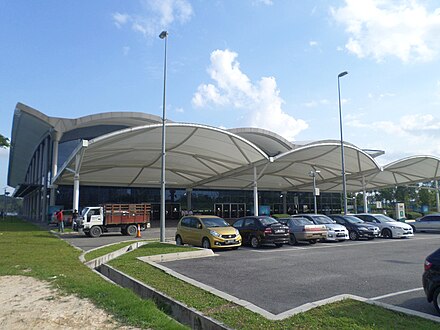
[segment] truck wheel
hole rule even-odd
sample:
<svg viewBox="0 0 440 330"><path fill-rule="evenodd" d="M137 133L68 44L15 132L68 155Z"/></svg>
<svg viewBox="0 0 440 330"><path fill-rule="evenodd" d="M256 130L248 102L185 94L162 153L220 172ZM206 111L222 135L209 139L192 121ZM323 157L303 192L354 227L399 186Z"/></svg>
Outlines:
<svg viewBox="0 0 440 330"><path fill-rule="evenodd" d="M97 226L93 226L90 230L89 234L90 236L95 238L101 236L102 232L102 231L101 227Z"/></svg>
<svg viewBox="0 0 440 330"><path fill-rule="evenodd" d="M137 232L137 227L134 225L129 225L126 230L128 235L131 236L136 236Z"/></svg>

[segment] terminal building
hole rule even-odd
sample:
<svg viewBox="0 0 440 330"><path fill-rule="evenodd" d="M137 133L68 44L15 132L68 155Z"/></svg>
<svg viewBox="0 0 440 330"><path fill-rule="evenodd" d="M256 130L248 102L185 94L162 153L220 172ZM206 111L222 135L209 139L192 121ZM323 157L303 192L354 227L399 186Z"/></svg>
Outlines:
<svg viewBox="0 0 440 330"><path fill-rule="evenodd" d="M314 210L314 188L318 188L317 205L318 213L340 213L342 200L341 151L340 141L326 140L300 144L288 141L276 133L257 128L222 129L194 123L179 123L166 120L166 219L179 219L182 210L191 210L195 213L214 214L229 219L255 214L310 212ZM8 177L8 185L15 188L14 196L24 198L24 217L46 221L54 207L80 210L84 207L108 203L152 203L152 220L159 219L160 197L162 117L136 112L114 112L94 114L74 119L51 117L19 102L15 109L12 130ZM432 156L413 156L381 167L374 158L384 153L376 150L363 150L352 144L344 142L346 185L348 192L364 192L388 186L436 180L440 177L440 159Z"/></svg>

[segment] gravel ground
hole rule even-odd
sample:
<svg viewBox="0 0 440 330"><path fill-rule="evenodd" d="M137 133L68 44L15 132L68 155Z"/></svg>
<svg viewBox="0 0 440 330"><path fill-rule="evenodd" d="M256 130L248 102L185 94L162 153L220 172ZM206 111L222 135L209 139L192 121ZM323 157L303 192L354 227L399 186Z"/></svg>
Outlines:
<svg viewBox="0 0 440 330"><path fill-rule="evenodd" d="M114 320L110 315L94 306L90 301L71 295L67 295L61 294L47 283L30 277L22 276L0 276L0 329L110 329L136 329L123 326Z"/></svg>

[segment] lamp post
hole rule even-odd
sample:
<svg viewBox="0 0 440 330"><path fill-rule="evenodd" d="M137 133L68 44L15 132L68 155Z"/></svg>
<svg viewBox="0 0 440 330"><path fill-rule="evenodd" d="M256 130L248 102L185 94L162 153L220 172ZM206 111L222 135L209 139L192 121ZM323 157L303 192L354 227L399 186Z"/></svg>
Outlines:
<svg viewBox="0 0 440 330"><path fill-rule="evenodd" d="M165 40L164 55L164 76L163 83L164 81L163 90L163 105L162 128L162 148L161 171L161 200L160 223L160 242L165 242L165 192L166 194L165 187L165 147L166 111L166 79L167 57L167 43L168 31L162 31L159 36L160 38Z"/></svg>
<svg viewBox="0 0 440 330"><path fill-rule="evenodd" d="M317 197L316 190L316 174L321 172L318 170L311 170L309 173L309 177L310 175L313 179L313 187L314 205L314 213L317 214L317 200L316 195Z"/></svg>
<svg viewBox="0 0 440 330"><path fill-rule="evenodd" d="M345 71L338 74L338 94L339 106L340 128L340 133L341 153L341 157L342 177L343 191L344 211L345 216L347 213L347 202L346 181L345 165L344 150L343 134L342 117L341 105L340 86L340 78L348 74L348 73L349 72Z"/></svg>
<svg viewBox="0 0 440 330"><path fill-rule="evenodd" d="M7 192L7 188L5 186L4 191L4 204L3 219L4 220L6 216L7 210L7 196L11 193Z"/></svg>

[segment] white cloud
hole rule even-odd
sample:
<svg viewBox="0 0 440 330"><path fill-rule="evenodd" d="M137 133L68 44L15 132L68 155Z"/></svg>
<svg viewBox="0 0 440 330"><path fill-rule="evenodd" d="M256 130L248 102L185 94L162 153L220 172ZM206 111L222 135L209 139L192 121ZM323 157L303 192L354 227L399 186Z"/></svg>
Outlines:
<svg viewBox="0 0 440 330"><path fill-rule="evenodd" d="M179 107L174 110L178 113L184 113L184 109L180 107Z"/></svg>
<svg viewBox="0 0 440 330"><path fill-rule="evenodd" d="M378 61L382 61L389 56L396 56L404 62L408 62L413 60L428 61L436 57L440 48L440 41L438 37L440 30L440 7L431 12L415 0L404 1L364 0L345 0L345 6L336 9L331 7L331 13L335 20L344 25L349 38L345 46L347 50L361 58L371 57Z"/></svg>
<svg viewBox="0 0 440 330"><path fill-rule="evenodd" d="M253 3L257 5L261 4L270 6L273 5L273 1L271 0L254 0Z"/></svg>
<svg viewBox="0 0 440 330"><path fill-rule="evenodd" d="M330 103L329 100L325 99L322 99L318 100L313 100L302 104L304 105L304 106L309 108L313 108L324 105L328 105Z"/></svg>
<svg viewBox="0 0 440 330"><path fill-rule="evenodd" d="M133 31L138 32L147 37L156 37L162 30L167 29L176 22L182 24L184 24L190 20L194 13L191 4L186 0L149 0L141 2L143 3L148 13L146 16L136 15L132 15L125 13L121 13L117 12L112 15L114 23L118 28L120 28L130 22Z"/></svg>
<svg viewBox="0 0 440 330"><path fill-rule="evenodd" d="M365 114L359 114L357 115L350 115L344 116L344 126L360 129L365 132L369 132L371 142L376 144L375 149L376 147L383 148L388 153L399 155L396 159L401 158L407 155L423 154L440 156L440 144L432 142L440 139L440 119L430 114L418 114L404 115L394 121L380 121L370 122L365 118Z"/></svg>
<svg viewBox="0 0 440 330"><path fill-rule="evenodd" d="M318 42L316 41L309 41L309 46L313 47L318 46Z"/></svg>
<svg viewBox="0 0 440 330"><path fill-rule="evenodd" d="M251 82L247 75L241 71L239 62L236 59L238 54L229 50L216 50L211 53L210 58L211 62L208 72L215 84L201 84L194 95L192 101L193 105L197 107L205 107L210 105L240 109L247 113L245 124L254 127L264 128L275 132L292 141L298 133L309 126L304 120L296 119L283 111L282 106L284 103L283 99L279 96L279 91L274 77L263 77L256 83Z"/></svg>

